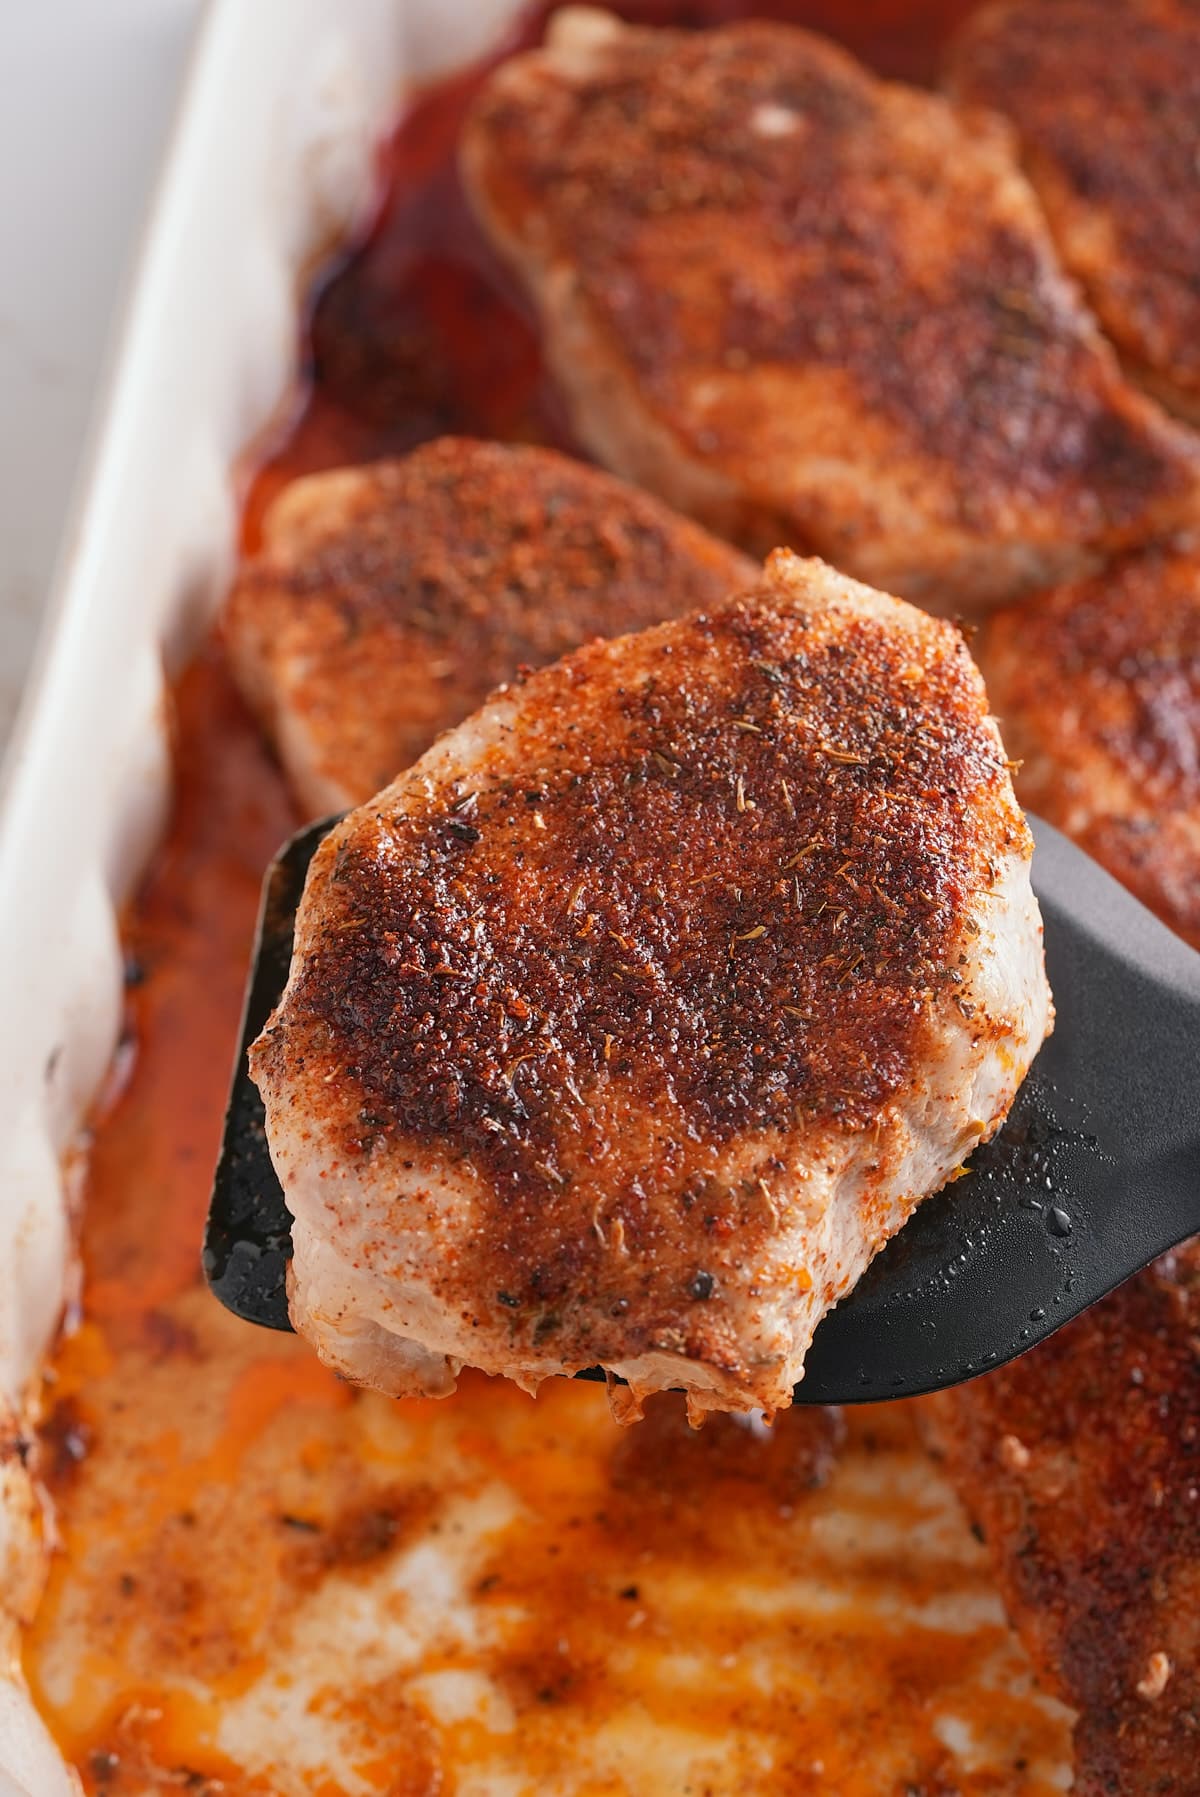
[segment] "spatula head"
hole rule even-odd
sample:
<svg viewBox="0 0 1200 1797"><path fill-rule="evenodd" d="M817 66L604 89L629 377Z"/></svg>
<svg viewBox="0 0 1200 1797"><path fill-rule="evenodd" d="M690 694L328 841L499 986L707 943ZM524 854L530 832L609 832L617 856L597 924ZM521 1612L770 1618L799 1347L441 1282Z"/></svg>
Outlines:
<svg viewBox="0 0 1200 1797"><path fill-rule="evenodd" d="M1034 885L1045 919L1047 960L1058 1020L998 1137L975 1153L968 1172L922 1205L817 1332L796 1401L836 1403L909 1396L956 1383L1024 1352L1155 1256L1200 1228L1200 959L1055 830L1035 821ZM289 1329L285 1284L291 1223L267 1147L262 1102L246 1070L246 1049L265 1023L288 977L295 914L309 863L329 821L312 826L290 842L268 872L243 1027L204 1246L204 1269L213 1291L238 1317L267 1327Z"/></svg>

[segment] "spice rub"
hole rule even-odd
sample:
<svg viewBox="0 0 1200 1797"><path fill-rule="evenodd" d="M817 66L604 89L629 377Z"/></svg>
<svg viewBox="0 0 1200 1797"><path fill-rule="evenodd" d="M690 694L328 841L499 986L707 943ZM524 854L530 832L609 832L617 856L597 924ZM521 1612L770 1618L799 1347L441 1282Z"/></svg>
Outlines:
<svg viewBox="0 0 1200 1797"><path fill-rule="evenodd" d="M780 552L757 588L703 614L579 652L502 692L324 841L310 870L288 990L250 1057L293 1224L292 1319L339 1371L388 1391L447 1392L466 1362L535 1385L549 1375L601 1364L629 1381L622 1408L655 1388L683 1384L695 1409L787 1405L814 1327L911 1211L1001 1122L1048 1025L1040 920L1028 883L1030 842L977 672L957 631L902 603Z"/></svg>

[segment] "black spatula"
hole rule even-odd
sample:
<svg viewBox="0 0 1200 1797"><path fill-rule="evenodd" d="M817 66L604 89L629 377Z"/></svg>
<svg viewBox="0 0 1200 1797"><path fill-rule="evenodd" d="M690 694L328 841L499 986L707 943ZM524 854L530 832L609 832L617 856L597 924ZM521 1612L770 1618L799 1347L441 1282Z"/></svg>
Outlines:
<svg viewBox="0 0 1200 1797"><path fill-rule="evenodd" d="M839 1403L914 1395L959 1382L1027 1350L1161 1253L1200 1228L1200 958L1058 832L1035 820L1034 884L1045 921L1047 963L1058 1019L999 1136L973 1156L970 1173L924 1203L817 1331L795 1399L807 1403ZM261 1100L247 1073L245 1050L264 1025L286 982L296 910L309 862L330 823L321 823L294 838L268 872L236 1070L202 1256L211 1289L230 1310L251 1323L288 1330L285 1278L292 1224L268 1153Z"/></svg>

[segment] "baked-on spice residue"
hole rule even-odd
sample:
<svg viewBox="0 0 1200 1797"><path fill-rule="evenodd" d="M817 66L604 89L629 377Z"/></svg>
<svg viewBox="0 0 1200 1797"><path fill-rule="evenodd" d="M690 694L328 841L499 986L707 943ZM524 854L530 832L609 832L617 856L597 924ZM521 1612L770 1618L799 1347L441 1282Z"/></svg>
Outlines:
<svg viewBox="0 0 1200 1797"><path fill-rule="evenodd" d="M563 1382L535 1403L504 1383L466 1378L454 1401L390 1403L339 1384L298 1340L258 1333L224 1313L198 1282L198 1252L262 867L292 824L291 808L213 650L184 677L177 703L179 797L170 837L127 923L133 1072L98 1117L83 1220L83 1320L48 1368L41 1470L51 1485L59 1546L24 1661L38 1704L90 1796L420 1797L494 1789L602 1793L832 1791L850 1797L896 1792L1045 1797L1066 1778L1067 1714L1037 1694L958 1504L918 1445L907 1409L788 1413L770 1431L722 1418L694 1436L667 1399L630 1435L608 1422L602 1392ZM328 285L315 313L314 397L249 502L248 542L266 496L294 472L403 448L448 428L548 441L558 430L531 333L465 222L448 159L469 81L424 100L395 140L392 193L373 241ZM822 27L845 27L891 71L928 74L936 35L962 7L825 4L804 15ZM697 4L646 7L647 15L698 22L736 8Z"/></svg>

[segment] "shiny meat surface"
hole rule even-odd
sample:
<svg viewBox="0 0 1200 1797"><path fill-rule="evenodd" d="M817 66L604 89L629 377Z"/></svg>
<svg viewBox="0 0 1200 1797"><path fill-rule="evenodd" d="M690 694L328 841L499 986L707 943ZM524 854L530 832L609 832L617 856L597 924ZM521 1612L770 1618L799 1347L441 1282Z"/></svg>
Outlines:
<svg viewBox="0 0 1200 1797"><path fill-rule="evenodd" d="M268 732L302 806L314 817L362 803L418 758L442 730L456 724L523 665L540 666L594 636L624 634L719 599L755 578L755 564L656 501L589 467L543 449L443 437L405 457L310 476L290 484L264 519L264 547L244 568L227 604L223 628L239 682Z"/></svg>
<svg viewBox="0 0 1200 1797"><path fill-rule="evenodd" d="M725 532L760 547L810 548L858 577L948 611L977 608L1094 565L1098 556L1200 516L1200 443L1127 383L1060 264L1004 123L921 91L880 82L831 42L797 29L752 22L703 33L625 29L604 13L572 7L552 20L546 48L504 62L485 89L464 131L463 170L482 223L535 295L548 354L581 438L599 459Z"/></svg>
<svg viewBox="0 0 1200 1797"><path fill-rule="evenodd" d="M975 644L1009 751L1024 761L1015 778L1022 802L1067 832L1169 924L1200 947L1200 544L1176 544L1122 557L1104 574L1060 587L991 617Z"/></svg>
<svg viewBox="0 0 1200 1797"><path fill-rule="evenodd" d="M1194 1797L1200 1764L1200 1243L1192 1243L1133 1280L1027 1356L981 1379L921 1401L935 1441L987 1543L1008 1610L1047 1685L1077 1709L1075 1797Z"/></svg>
<svg viewBox="0 0 1200 1797"><path fill-rule="evenodd" d="M966 27L949 62L950 84L957 95L1004 111L1020 134L1026 168L1046 211L1062 257L1079 281L1130 372L1174 409L1200 422L1200 12L1193 0L1018 0L986 9Z"/></svg>
<svg viewBox="0 0 1200 1797"><path fill-rule="evenodd" d="M288 991L252 1054L274 1156L293 1215L292 1320L342 1372L386 1390L443 1393L465 1362L535 1385L550 1374L601 1364L629 1379L628 1414L645 1392L682 1383L695 1409L787 1405L815 1325L913 1209L1000 1123L1048 1025L1039 917L1028 883L1029 840L978 674L957 631L909 607L780 551L757 589L708 613L584 650L504 691L326 839L311 868Z"/></svg>

